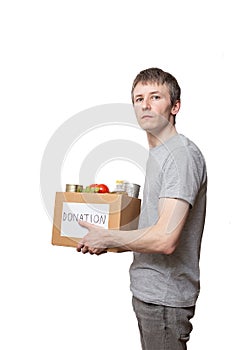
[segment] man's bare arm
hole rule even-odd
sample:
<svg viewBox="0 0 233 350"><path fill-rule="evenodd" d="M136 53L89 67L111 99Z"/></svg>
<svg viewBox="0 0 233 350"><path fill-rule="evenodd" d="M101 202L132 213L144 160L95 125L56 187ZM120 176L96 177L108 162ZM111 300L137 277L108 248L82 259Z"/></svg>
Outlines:
<svg viewBox="0 0 233 350"><path fill-rule="evenodd" d="M155 225L142 229L130 231L106 230L101 228L84 222L79 224L88 228L89 232L79 244L77 250L85 253L89 251L94 253L102 249L117 248L116 250L120 252L125 251L130 251L146 253L156 253L171 254L177 247L182 230L189 212L189 203L181 199L169 198L161 198L159 201L159 219Z"/></svg>

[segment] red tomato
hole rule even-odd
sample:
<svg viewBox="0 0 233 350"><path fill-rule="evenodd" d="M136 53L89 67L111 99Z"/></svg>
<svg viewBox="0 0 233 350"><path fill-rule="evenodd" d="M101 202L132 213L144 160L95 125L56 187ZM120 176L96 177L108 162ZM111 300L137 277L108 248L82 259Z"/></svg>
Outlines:
<svg viewBox="0 0 233 350"><path fill-rule="evenodd" d="M105 184L98 184L97 186L99 189L99 193L108 193L109 191L108 185L107 187Z"/></svg>

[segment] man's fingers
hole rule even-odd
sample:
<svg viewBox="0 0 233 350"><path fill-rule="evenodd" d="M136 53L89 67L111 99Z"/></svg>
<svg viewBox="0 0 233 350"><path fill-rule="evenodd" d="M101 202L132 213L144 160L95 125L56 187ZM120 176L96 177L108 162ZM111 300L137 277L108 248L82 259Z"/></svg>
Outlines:
<svg viewBox="0 0 233 350"><path fill-rule="evenodd" d="M81 253L85 254L89 252L92 255L100 255L108 252L107 251L106 249L97 248L93 248L86 246L83 243L79 242L76 249L79 252L83 252Z"/></svg>
<svg viewBox="0 0 233 350"><path fill-rule="evenodd" d="M79 252L81 252L85 254L86 253L90 250L89 249L87 246L86 247L84 243L80 242L78 242L76 250Z"/></svg>
<svg viewBox="0 0 233 350"><path fill-rule="evenodd" d="M84 227L88 229L92 228L93 226L94 228L94 225L85 221L79 220L78 222L80 226Z"/></svg>
<svg viewBox="0 0 233 350"><path fill-rule="evenodd" d="M101 255L108 252L106 251L108 250L96 249L96 251L94 251L94 254L97 255Z"/></svg>
<svg viewBox="0 0 233 350"><path fill-rule="evenodd" d="M89 252L89 248L86 246L84 246L81 251L82 251L83 254L87 254L85 253Z"/></svg>

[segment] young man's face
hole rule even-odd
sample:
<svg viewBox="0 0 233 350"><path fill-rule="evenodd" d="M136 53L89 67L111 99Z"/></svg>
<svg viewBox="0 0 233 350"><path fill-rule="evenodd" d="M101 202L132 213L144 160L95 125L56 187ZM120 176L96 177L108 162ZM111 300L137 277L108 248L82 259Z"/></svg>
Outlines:
<svg viewBox="0 0 233 350"><path fill-rule="evenodd" d="M177 102L173 107L171 104L170 96L168 88L166 84L160 85L156 83L151 83L143 84L139 82L136 86L134 90L133 95L134 109L136 114L137 120L142 129L146 131L155 134L159 134L167 126L174 123L173 115L175 115L178 111L181 103Z"/></svg>

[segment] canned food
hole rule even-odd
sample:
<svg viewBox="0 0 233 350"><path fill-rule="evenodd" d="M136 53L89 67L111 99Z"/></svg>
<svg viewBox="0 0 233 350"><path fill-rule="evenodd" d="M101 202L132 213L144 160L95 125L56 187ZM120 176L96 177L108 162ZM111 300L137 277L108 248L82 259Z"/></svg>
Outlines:
<svg viewBox="0 0 233 350"><path fill-rule="evenodd" d="M82 192L83 188L83 187L82 185L74 184L66 184L66 192Z"/></svg>
<svg viewBox="0 0 233 350"><path fill-rule="evenodd" d="M133 197L138 198L140 189L140 185L132 183L126 183L125 181L124 186L125 193L126 191L128 195L129 196Z"/></svg>

